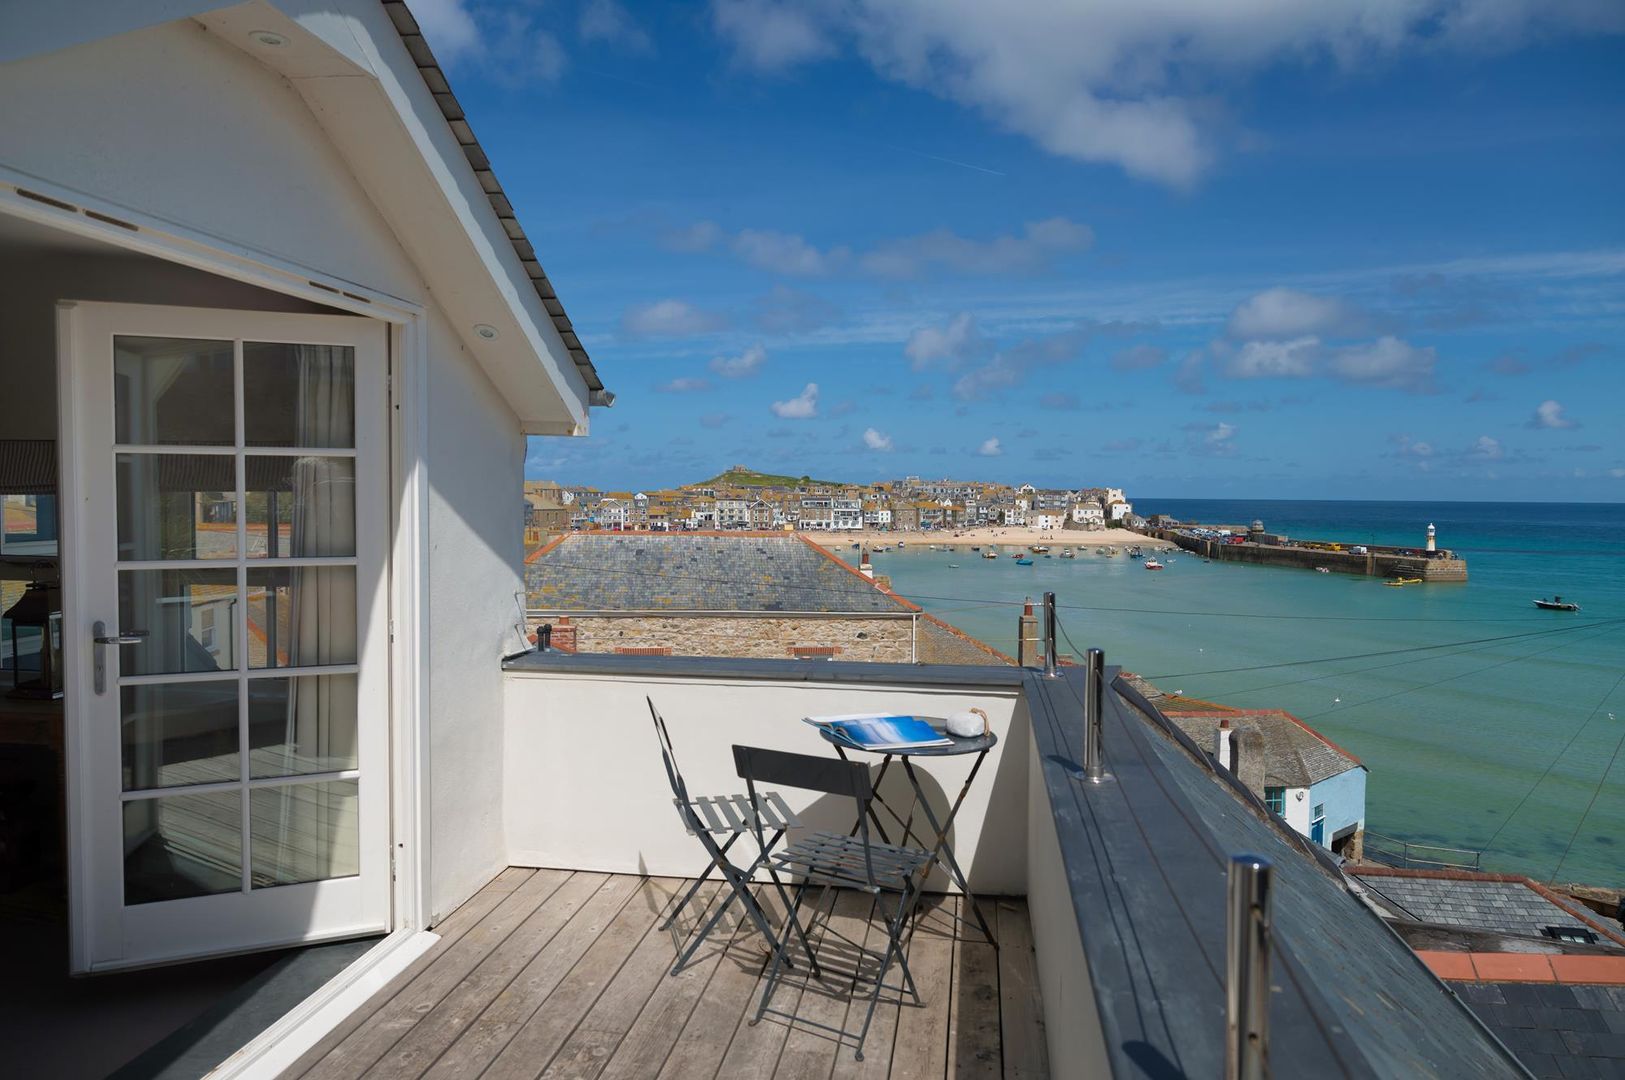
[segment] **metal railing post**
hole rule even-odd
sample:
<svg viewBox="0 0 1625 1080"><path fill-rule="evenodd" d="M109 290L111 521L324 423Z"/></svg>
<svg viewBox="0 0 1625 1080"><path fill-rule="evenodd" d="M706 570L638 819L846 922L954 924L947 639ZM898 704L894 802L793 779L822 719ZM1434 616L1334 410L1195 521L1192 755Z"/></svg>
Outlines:
<svg viewBox="0 0 1625 1080"><path fill-rule="evenodd" d="M1105 685L1105 659L1102 649L1090 648L1086 654L1084 706L1085 704L1085 724L1083 748L1083 762L1084 778L1090 783L1099 783L1105 778L1103 755L1103 701Z"/></svg>
<svg viewBox="0 0 1625 1080"><path fill-rule="evenodd" d="M1268 1080L1270 1073L1268 1049L1268 1015L1270 995L1271 863L1260 855L1243 854L1230 856L1226 912L1227 932L1227 981L1226 1080Z"/></svg>
<svg viewBox="0 0 1625 1080"><path fill-rule="evenodd" d="M1045 650L1044 673L1047 677L1054 678L1057 674L1057 621L1055 592L1044 592L1045 628Z"/></svg>

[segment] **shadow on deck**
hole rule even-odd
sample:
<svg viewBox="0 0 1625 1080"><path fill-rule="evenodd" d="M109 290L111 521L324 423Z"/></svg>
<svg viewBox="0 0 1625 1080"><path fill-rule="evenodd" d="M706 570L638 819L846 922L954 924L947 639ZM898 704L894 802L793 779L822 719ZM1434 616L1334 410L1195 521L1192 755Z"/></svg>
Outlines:
<svg viewBox="0 0 1625 1080"><path fill-rule="evenodd" d="M286 1072L285 1078L431 1077L673 1077L1046 1077L1042 1015L1026 904L1021 898L996 901L998 950L957 920L958 897L927 896L907 955L923 999L918 1007L884 992L859 1063L850 1044L806 1024L769 1016L752 1026L768 949L730 916L678 977L668 975L675 956L673 937L658 927L685 884L680 879L509 868L436 928L442 940ZM811 1022L852 1029L860 1024L867 997L853 997L851 979L809 979L803 974L783 983L772 1004ZM864 942L869 897L840 889L831 893L828 925L843 936ZM684 933L702 916L698 900L681 920ZM867 947L884 941L879 925L868 929ZM700 897L714 904L717 890L709 885Z"/></svg>

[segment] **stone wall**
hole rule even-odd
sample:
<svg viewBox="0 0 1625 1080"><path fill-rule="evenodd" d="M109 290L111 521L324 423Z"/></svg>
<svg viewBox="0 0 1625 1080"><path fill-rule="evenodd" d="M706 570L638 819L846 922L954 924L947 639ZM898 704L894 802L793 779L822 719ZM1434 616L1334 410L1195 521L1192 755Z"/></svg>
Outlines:
<svg viewBox="0 0 1625 1080"><path fill-rule="evenodd" d="M632 614L569 615L577 653L665 650L677 656L719 656L781 659L825 655L844 660L910 663L914 659L912 617L850 615L847 616L630 613ZM533 617L533 625L558 622L557 618Z"/></svg>

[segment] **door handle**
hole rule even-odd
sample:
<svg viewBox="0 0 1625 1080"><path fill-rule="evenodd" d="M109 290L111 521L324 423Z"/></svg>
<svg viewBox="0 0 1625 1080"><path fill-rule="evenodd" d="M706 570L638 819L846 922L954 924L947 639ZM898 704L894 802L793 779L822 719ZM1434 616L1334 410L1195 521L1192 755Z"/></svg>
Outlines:
<svg viewBox="0 0 1625 1080"><path fill-rule="evenodd" d="M119 631L113 634L108 634L106 624L97 620L93 625L93 633L92 640L94 644L93 674L94 690L98 696L106 692L106 646L142 644L150 635L148 630Z"/></svg>

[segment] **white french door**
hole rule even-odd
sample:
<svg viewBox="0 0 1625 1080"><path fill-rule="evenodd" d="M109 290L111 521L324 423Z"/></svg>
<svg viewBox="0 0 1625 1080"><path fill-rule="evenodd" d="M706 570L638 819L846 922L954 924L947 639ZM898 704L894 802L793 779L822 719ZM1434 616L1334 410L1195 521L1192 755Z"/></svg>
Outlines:
<svg viewBox="0 0 1625 1080"><path fill-rule="evenodd" d="M64 530L74 971L107 970L384 930L390 924L387 599L388 427L386 326L363 318L77 302L60 307Z"/></svg>

